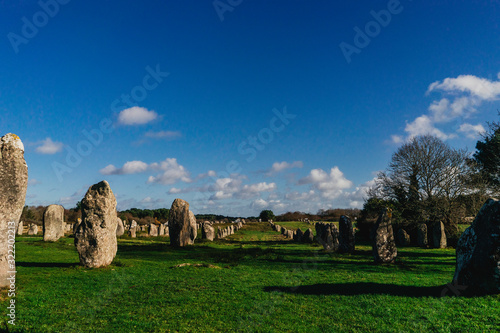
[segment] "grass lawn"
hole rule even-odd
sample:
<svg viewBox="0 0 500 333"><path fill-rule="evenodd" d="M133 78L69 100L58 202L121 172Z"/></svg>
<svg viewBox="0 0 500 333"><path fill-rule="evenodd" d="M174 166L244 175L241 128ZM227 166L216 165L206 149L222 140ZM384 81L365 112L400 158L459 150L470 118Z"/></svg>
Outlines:
<svg viewBox="0 0 500 333"><path fill-rule="evenodd" d="M120 238L117 257L110 267L99 269L86 269L78 265L78 256L71 237L52 243L44 243L41 237L18 237L16 245L17 275L16 326L7 325L6 309L8 302L4 290L0 303L2 315L1 329L14 332L338 332L500 332L500 296L467 297L453 297L453 292L445 286L453 276L455 261L455 249L438 249L400 248L397 263L390 265L373 265L369 245L359 245L354 255L327 254L320 246L296 243L271 230L267 223L252 223L225 239L212 242L202 242L180 249L171 248L167 238ZM192 265L175 266L187 263Z"/></svg>

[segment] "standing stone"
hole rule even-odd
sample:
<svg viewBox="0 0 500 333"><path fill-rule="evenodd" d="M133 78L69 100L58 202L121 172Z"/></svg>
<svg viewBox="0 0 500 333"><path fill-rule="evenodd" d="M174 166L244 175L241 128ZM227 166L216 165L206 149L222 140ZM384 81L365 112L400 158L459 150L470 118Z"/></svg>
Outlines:
<svg viewBox="0 0 500 333"><path fill-rule="evenodd" d="M75 245L79 254L80 259L80 263L86 267L91 267L95 268L109 265L113 260L117 251L117 240L116 236L117 222L116 199L107 181L103 181L90 187L85 196L81 201L82 217L82 221L77 228L75 235Z"/></svg>
<svg viewBox="0 0 500 333"><path fill-rule="evenodd" d="M76 231L78 226L81 222L81 218L77 218L77 222L73 224L73 234L76 234Z"/></svg>
<svg viewBox="0 0 500 333"><path fill-rule="evenodd" d="M349 217L342 215L339 221L339 253L354 253L355 247L355 236L353 226L351 221Z"/></svg>
<svg viewBox="0 0 500 333"><path fill-rule="evenodd" d="M312 230L313 229L309 228L304 232L304 234L302 238L302 242L307 243L313 243L314 239L314 235Z"/></svg>
<svg viewBox="0 0 500 333"><path fill-rule="evenodd" d="M43 241L51 241L53 242L64 236L64 208L59 205L49 205L46 209L43 215Z"/></svg>
<svg viewBox="0 0 500 333"><path fill-rule="evenodd" d="M323 246L326 251L337 251L339 247L339 233L338 229L334 223L328 223L320 222L315 224L316 234L316 238L319 243Z"/></svg>
<svg viewBox="0 0 500 333"><path fill-rule="evenodd" d="M38 231L38 227L35 223L31 224L28 231L28 235L37 235Z"/></svg>
<svg viewBox="0 0 500 333"><path fill-rule="evenodd" d="M159 229L158 235L160 236L164 236L165 234L165 226L164 224L160 224Z"/></svg>
<svg viewBox="0 0 500 333"><path fill-rule="evenodd" d="M433 244L434 248L446 248L447 246L447 242L444 225L443 222L436 222L433 227L432 233L433 239Z"/></svg>
<svg viewBox="0 0 500 333"><path fill-rule="evenodd" d="M427 247L428 243L427 232L427 225L423 223L422 223L417 226L417 243L419 247Z"/></svg>
<svg viewBox="0 0 500 333"><path fill-rule="evenodd" d="M281 232L282 227L279 225L275 225L275 229L277 232Z"/></svg>
<svg viewBox="0 0 500 333"><path fill-rule="evenodd" d="M302 239L304 234L300 228L299 228L295 231L294 236L294 241L298 242L302 242Z"/></svg>
<svg viewBox="0 0 500 333"><path fill-rule="evenodd" d="M16 274L7 272L12 271L16 271L14 262L9 260L9 249L12 250L12 246L9 248L9 235L9 230L16 232L25 202L28 178L28 169L24 157L24 147L19 137L14 134L7 134L0 139L0 287L9 286L11 281L7 280Z"/></svg>
<svg viewBox="0 0 500 333"><path fill-rule="evenodd" d="M170 237L169 232L169 228L165 223L165 235L166 237Z"/></svg>
<svg viewBox="0 0 500 333"><path fill-rule="evenodd" d="M18 227L17 231L17 235L23 235L23 230L24 226L23 225L23 221L20 221Z"/></svg>
<svg viewBox="0 0 500 333"><path fill-rule="evenodd" d="M118 237L123 235L125 231L125 226L124 228L123 221L118 217L117 216L117 221L116 236Z"/></svg>
<svg viewBox="0 0 500 333"><path fill-rule="evenodd" d="M155 237L158 236L158 228L156 224L152 223L150 223L149 226L149 230L148 232L149 236Z"/></svg>
<svg viewBox="0 0 500 333"><path fill-rule="evenodd" d="M202 226L201 230L202 232L202 239L206 239L210 241L213 241L215 233L214 230L214 228L207 223L204 223Z"/></svg>
<svg viewBox="0 0 500 333"><path fill-rule="evenodd" d="M170 242L172 246L181 247L187 245L194 244L194 241L197 235L196 224L196 220L193 213L189 209L189 203L181 199L175 199L170 209L168 225L169 225L170 237Z"/></svg>
<svg viewBox="0 0 500 333"><path fill-rule="evenodd" d="M136 234L137 228L138 226L136 221L134 220L133 219L130 225L128 233L131 238L136 238Z"/></svg>
<svg viewBox="0 0 500 333"><path fill-rule="evenodd" d="M398 245L403 246L409 246L410 244L410 237L408 233L403 229L402 228L398 230L396 238L397 240Z"/></svg>
<svg viewBox="0 0 500 333"><path fill-rule="evenodd" d="M495 294L500 293L500 201L493 199L488 199L480 210L471 226L466 229L459 239L456 250L456 268L453 280L455 285L464 286L468 287L468 292L478 293Z"/></svg>
<svg viewBox="0 0 500 333"><path fill-rule="evenodd" d="M293 239L294 231L292 230L287 230L286 233L285 237L286 236L288 238Z"/></svg>
<svg viewBox="0 0 500 333"><path fill-rule="evenodd" d="M388 208L384 208L381 212L377 221L371 232L373 254L375 262L380 263L390 263L396 258L397 254L397 249L394 238L392 223L391 224L392 211Z"/></svg>

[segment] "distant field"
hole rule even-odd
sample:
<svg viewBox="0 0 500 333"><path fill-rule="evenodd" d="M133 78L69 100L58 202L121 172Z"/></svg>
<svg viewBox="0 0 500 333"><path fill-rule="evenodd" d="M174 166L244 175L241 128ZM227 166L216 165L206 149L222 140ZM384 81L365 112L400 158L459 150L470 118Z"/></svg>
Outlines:
<svg viewBox="0 0 500 333"><path fill-rule="evenodd" d="M271 230L267 223L253 223L224 240L202 242L180 249L171 248L167 238L119 239L118 255L111 266L101 269L86 269L78 265L78 256L71 238L64 238L55 243L44 243L41 237L18 237L17 242L17 271L16 326L8 326L11 332L264 332L500 332L500 295L470 298L456 297L445 285L451 281L455 266L455 251L451 249L400 248L396 265L373 265L370 246L359 245L354 255L327 254L318 245L298 244ZM5 330L7 300L4 295L0 303L3 326ZM287 222L280 224L296 227L303 225ZM185 263L202 265L175 267Z"/></svg>

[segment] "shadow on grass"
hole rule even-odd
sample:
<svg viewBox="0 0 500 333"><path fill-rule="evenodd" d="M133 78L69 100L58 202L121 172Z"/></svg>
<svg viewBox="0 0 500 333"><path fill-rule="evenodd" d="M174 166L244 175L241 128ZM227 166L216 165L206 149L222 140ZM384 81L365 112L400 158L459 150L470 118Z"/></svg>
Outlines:
<svg viewBox="0 0 500 333"><path fill-rule="evenodd" d="M37 267L52 268L50 267L59 268L69 268L79 266L79 263L59 263L55 262L51 263L35 262L16 262L16 266L21 267Z"/></svg>
<svg viewBox="0 0 500 333"><path fill-rule="evenodd" d="M360 282L358 283L324 284L318 284L293 287L287 287L275 286L265 287L263 291L270 292L282 292L294 294L313 295L337 295L346 296L369 295L386 295L421 298L422 297L442 297L443 290L447 289L447 285L444 285L429 287L405 286L389 284L371 283Z"/></svg>

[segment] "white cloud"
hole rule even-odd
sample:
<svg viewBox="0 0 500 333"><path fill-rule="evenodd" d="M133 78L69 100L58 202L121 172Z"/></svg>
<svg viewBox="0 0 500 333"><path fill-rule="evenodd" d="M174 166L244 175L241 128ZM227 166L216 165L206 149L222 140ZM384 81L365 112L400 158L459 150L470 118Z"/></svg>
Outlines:
<svg viewBox="0 0 500 333"><path fill-rule="evenodd" d="M461 92L470 94L470 96L478 97L479 99L492 101L498 99L500 95L500 81L492 81L471 75L461 75L456 78L447 78L440 82L438 81L431 84L428 89L428 93L436 90L440 90L451 93Z"/></svg>
<svg viewBox="0 0 500 333"><path fill-rule="evenodd" d="M271 169L265 174L269 176L276 173L283 171L287 169L296 168L302 168L303 166L303 162L301 161L294 161L293 163L289 163L285 161L281 162L277 162L273 163Z"/></svg>
<svg viewBox="0 0 500 333"><path fill-rule="evenodd" d="M404 142L404 138L402 136L398 135L391 135L391 142L396 144L400 144Z"/></svg>
<svg viewBox="0 0 500 333"><path fill-rule="evenodd" d="M133 174L140 173L144 172L148 170L148 166L149 165L144 162L140 161L129 161L124 164L122 168L117 168L113 165L111 165L111 164L100 170L100 173L104 175L116 175Z"/></svg>
<svg viewBox="0 0 500 333"><path fill-rule="evenodd" d="M405 130L408 134L409 138L412 138L416 136L422 135L426 135L428 134L433 135L443 140L453 137L453 135L448 135L444 133L440 130L435 127L432 120L426 115L422 115L414 120L413 122L406 124Z"/></svg>
<svg viewBox="0 0 500 333"><path fill-rule="evenodd" d="M156 119L159 115L154 111L150 111L145 108L135 106L124 110L120 112L118 116L118 120L119 124L124 125L140 125L148 123Z"/></svg>
<svg viewBox="0 0 500 333"><path fill-rule="evenodd" d="M36 148L36 152L42 154L49 154L49 155L58 153L59 152L63 149L63 143L59 142L52 141L52 139L51 138L47 138L40 143L41 145Z"/></svg>
<svg viewBox="0 0 500 333"><path fill-rule="evenodd" d="M252 209L261 210L269 207L269 203L265 200L261 198L260 198L253 201L250 206Z"/></svg>
<svg viewBox="0 0 500 333"><path fill-rule="evenodd" d="M168 192L170 194L178 194L182 192L182 189L176 188L175 187L171 188Z"/></svg>
<svg viewBox="0 0 500 333"><path fill-rule="evenodd" d="M181 137L182 135L180 131L157 131L159 132L147 131L144 136L148 138L159 139L171 140L174 139Z"/></svg>
<svg viewBox="0 0 500 333"><path fill-rule="evenodd" d="M468 138L473 139L477 139L481 134L485 132L485 128L480 124L474 125L467 123L463 123L458 130L458 132L464 133Z"/></svg>
<svg viewBox="0 0 500 333"><path fill-rule="evenodd" d="M314 188L321 192L321 195L326 198L333 199L337 198L342 194L343 190L352 187L352 182L344 177L344 175L338 167L332 167L329 174L321 169L315 169L311 170L308 176L299 180L299 184L312 184L313 188Z"/></svg>
<svg viewBox="0 0 500 333"><path fill-rule="evenodd" d="M162 172L156 176L150 176L148 179L148 183L157 183L165 185L175 184L177 181L190 182L192 181L189 176L189 173L184 166L178 164L176 158L169 158L159 163L154 163L149 166L153 170L158 170Z"/></svg>
<svg viewBox="0 0 500 333"><path fill-rule="evenodd" d="M29 179L28 181L28 185L31 186L35 186L41 184L41 182L36 179Z"/></svg>
<svg viewBox="0 0 500 333"><path fill-rule="evenodd" d="M419 135L429 134L434 135L443 140L449 139L457 137L456 133L447 134L440 129L436 128L436 124L445 124L453 121L462 122L457 131L457 133L466 133L467 138L476 139L479 127L472 128L462 121L477 112L477 108L484 102L490 102L500 100L500 81L486 79L471 75L461 75L455 78L446 78L441 81L437 81L429 85L427 94L434 92L440 92L448 96L432 102L428 109L430 114L424 114L418 117L411 122L406 124L405 132L409 133L407 139ZM394 143L394 137L398 138L398 136L393 136Z"/></svg>

